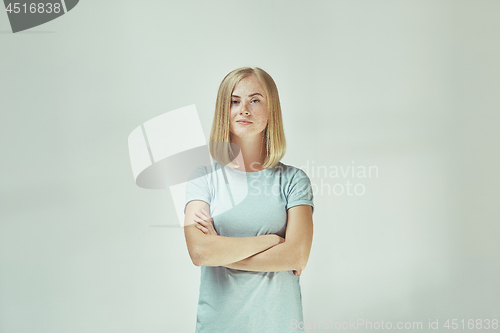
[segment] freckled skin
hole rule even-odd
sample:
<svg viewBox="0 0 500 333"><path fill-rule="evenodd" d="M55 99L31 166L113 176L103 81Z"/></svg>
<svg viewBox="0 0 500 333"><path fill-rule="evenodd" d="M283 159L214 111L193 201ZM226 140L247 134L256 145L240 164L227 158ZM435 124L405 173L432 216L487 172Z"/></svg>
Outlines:
<svg viewBox="0 0 500 333"><path fill-rule="evenodd" d="M249 139L256 136L260 138L267 125L268 119L268 115L267 100L264 88L256 76L252 75L241 80L236 86L232 94L231 111L229 129L232 135L242 139ZM236 121L241 119L245 119L254 123L248 125L239 125ZM258 93L261 95L252 95ZM235 95L240 97L234 97Z"/></svg>

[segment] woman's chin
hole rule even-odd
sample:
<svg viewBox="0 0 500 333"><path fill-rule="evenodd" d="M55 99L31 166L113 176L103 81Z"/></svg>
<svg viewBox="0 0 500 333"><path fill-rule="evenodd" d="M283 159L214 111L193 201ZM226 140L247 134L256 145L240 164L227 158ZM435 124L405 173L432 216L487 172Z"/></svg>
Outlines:
<svg viewBox="0 0 500 333"><path fill-rule="evenodd" d="M235 133L231 133L233 136L233 138L243 139L247 139L256 137L260 135L262 133L251 131L236 131Z"/></svg>

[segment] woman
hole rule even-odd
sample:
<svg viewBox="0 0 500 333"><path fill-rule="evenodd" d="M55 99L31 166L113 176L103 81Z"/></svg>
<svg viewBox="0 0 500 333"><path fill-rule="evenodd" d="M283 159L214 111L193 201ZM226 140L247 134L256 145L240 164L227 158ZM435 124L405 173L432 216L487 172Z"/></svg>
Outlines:
<svg viewBox="0 0 500 333"><path fill-rule="evenodd" d="M297 322L303 322L300 283L300 275L306 265L311 247L313 231L313 197L309 179L302 170L280 163L286 148L278 91L272 78L260 68L239 68L229 73L222 82L219 88L210 139L210 153L216 161L209 167L198 167L187 183L185 218L185 236L189 254L194 264L201 267L201 280L196 329L196 333L249 332L297 332Z"/></svg>

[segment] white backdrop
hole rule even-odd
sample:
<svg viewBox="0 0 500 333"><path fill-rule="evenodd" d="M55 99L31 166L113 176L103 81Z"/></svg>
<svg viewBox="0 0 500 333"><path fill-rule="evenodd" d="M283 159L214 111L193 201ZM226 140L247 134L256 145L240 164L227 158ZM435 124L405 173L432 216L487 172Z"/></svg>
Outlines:
<svg viewBox="0 0 500 333"><path fill-rule="evenodd" d="M480 0L458 1L346 1L326 0L304 1L82 1L70 12L55 21L12 35L6 13L0 13L0 109L1 114L0 195L0 332L194 332L200 272L189 259L181 227L153 227L178 223L168 190L143 190L134 184L127 147L127 135L146 120L177 108L195 103L208 142L218 84L229 71L242 66L259 66L273 76L280 92L288 149L282 162L304 168L315 187L314 242L307 268L301 277L305 321L331 324L362 320L374 323L422 322L424 332L430 323L437 321L441 332L447 319L470 320L500 319L499 249L499 160L500 52L500 2ZM372 176L339 172L372 166ZM348 183L356 187L361 195L347 193ZM323 166L330 173L317 176ZM357 331L374 331L361 325Z"/></svg>

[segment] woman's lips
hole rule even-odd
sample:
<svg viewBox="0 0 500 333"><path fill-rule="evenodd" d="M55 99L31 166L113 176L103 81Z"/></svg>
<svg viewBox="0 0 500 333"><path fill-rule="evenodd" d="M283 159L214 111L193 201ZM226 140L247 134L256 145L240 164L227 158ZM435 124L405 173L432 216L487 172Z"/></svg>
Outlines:
<svg viewBox="0 0 500 333"><path fill-rule="evenodd" d="M252 122L241 121L237 121L238 124L244 125L248 125L252 123Z"/></svg>

